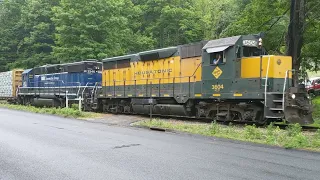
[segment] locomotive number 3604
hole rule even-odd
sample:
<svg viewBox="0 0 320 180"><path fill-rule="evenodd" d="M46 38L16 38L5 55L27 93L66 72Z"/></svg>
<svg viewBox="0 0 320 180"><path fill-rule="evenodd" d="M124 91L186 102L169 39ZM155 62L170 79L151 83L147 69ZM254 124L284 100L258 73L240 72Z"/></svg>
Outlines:
<svg viewBox="0 0 320 180"><path fill-rule="evenodd" d="M212 85L212 89L216 91L221 91L219 90L224 89L224 85L222 84L218 84L216 85Z"/></svg>

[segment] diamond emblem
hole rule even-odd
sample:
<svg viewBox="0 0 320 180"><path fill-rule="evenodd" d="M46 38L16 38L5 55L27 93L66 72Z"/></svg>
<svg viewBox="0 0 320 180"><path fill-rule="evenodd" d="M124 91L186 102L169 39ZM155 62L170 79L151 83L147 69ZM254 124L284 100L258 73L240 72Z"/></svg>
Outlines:
<svg viewBox="0 0 320 180"><path fill-rule="evenodd" d="M223 73L221 69L218 67L216 67L212 73L215 78L218 79L221 75Z"/></svg>

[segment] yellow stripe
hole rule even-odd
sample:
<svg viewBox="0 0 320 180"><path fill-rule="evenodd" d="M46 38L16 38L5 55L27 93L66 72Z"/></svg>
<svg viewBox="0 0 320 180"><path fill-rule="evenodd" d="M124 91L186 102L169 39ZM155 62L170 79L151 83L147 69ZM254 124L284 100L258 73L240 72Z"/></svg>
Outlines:
<svg viewBox="0 0 320 180"><path fill-rule="evenodd" d="M244 95L242 94L234 94L235 97L242 97Z"/></svg>
<svg viewBox="0 0 320 180"><path fill-rule="evenodd" d="M132 97L131 93L129 96L128 94L128 97Z"/></svg>
<svg viewBox="0 0 320 180"><path fill-rule="evenodd" d="M157 96L153 94L152 97L153 97Z"/></svg>
<svg viewBox="0 0 320 180"><path fill-rule="evenodd" d="M108 95L108 97L111 97L113 95Z"/></svg>
<svg viewBox="0 0 320 180"><path fill-rule="evenodd" d="M142 97L145 95L141 94L138 96Z"/></svg>
<svg viewBox="0 0 320 180"><path fill-rule="evenodd" d="M214 94L211 96L216 97L220 97L222 95L220 94Z"/></svg>
<svg viewBox="0 0 320 180"><path fill-rule="evenodd" d="M202 97L202 94L195 94L195 97Z"/></svg>
<svg viewBox="0 0 320 180"><path fill-rule="evenodd" d="M119 97L123 95L117 95Z"/></svg>
<svg viewBox="0 0 320 180"><path fill-rule="evenodd" d="M164 97L169 97L171 95L168 94L164 94Z"/></svg>

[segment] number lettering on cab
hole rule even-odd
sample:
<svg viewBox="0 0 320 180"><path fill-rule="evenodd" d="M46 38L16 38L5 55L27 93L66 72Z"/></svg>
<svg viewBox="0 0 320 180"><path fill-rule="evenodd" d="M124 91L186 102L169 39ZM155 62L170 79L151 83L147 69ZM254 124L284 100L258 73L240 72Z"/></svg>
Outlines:
<svg viewBox="0 0 320 180"><path fill-rule="evenodd" d="M216 85L212 85L212 89L215 91L221 91L219 90L224 89L224 85L222 84L218 84Z"/></svg>

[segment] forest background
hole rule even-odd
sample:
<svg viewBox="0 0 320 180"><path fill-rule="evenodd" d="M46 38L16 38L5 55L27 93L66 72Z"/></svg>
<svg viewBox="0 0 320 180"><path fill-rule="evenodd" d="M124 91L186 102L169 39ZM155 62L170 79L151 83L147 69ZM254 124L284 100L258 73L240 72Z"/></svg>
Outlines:
<svg viewBox="0 0 320 180"><path fill-rule="evenodd" d="M270 54L284 55L286 51L288 28L290 21L290 0L284 0L0 0L0 72L16 68L29 68L40 65L58 63L79 61L87 59L100 59L142 51L219 38L243 34L255 34L265 32L264 46ZM305 0L304 12L303 41L300 58L302 70L318 71L320 59L320 0Z"/></svg>

